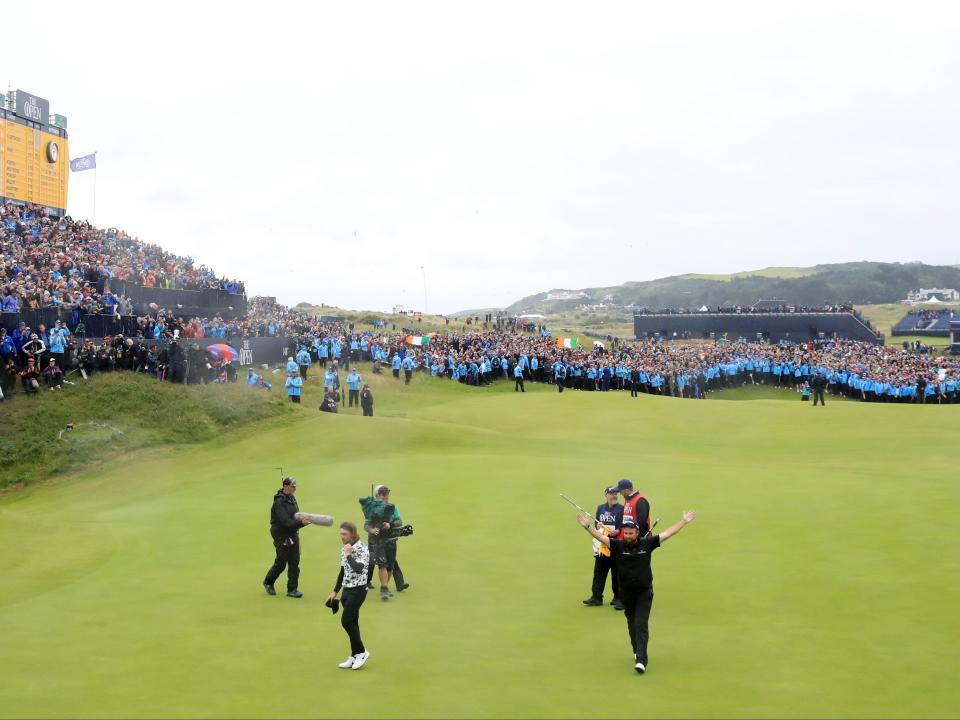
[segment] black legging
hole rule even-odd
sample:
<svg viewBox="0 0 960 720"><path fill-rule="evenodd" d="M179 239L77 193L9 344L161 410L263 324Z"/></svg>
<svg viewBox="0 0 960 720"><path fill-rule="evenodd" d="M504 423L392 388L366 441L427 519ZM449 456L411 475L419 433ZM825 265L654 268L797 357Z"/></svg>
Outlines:
<svg viewBox="0 0 960 720"><path fill-rule="evenodd" d="M366 597L367 591L365 586L350 588L343 588L341 599L342 608L341 623L350 640L352 657L365 652L365 647L362 641L359 626L359 611Z"/></svg>
<svg viewBox="0 0 960 720"><path fill-rule="evenodd" d="M620 588L620 599L623 604L632 645L636 660L645 666L648 664L647 647L649 637L648 626L648 621L652 605L654 593L652 587L646 590L630 591Z"/></svg>

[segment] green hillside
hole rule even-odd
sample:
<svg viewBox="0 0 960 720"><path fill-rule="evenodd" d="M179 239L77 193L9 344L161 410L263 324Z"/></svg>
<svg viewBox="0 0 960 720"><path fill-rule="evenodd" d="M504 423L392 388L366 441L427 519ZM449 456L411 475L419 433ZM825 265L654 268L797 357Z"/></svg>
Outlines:
<svg viewBox="0 0 960 720"><path fill-rule="evenodd" d="M753 276L775 278L794 278L805 277L814 274L819 271L814 267L801 268L793 267L770 267L762 269L728 274L699 274L691 273L677 276L684 279L699 279L723 281L728 281L736 278Z"/></svg>
<svg viewBox="0 0 960 720"><path fill-rule="evenodd" d="M587 298L571 300L548 300L546 292L523 298L505 309L508 314L536 313L552 314L570 311L580 305L605 302L620 306L631 305L652 308L749 305L760 299L776 299L803 305L815 305L825 303L850 303L859 305L893 303L903 299L910 290L922 287L939 287L960 288L960 268L953 266L938 266L915 263L852 262L848 263L819 265L807 268L769 268L726 275L688 274L641 282L628 282L618 286L583 289Z"/></svg>
<svg viewBox="0 0 960 720"><path fill-rule="evenodd" d="M597 714L604 687L603 714L619 717L954 717L960 700L955 674L960 634L955 464L951 449L960 425L955 409L831 401L816 410L789 391L759 390L760 401L696 402L621 393L562 393L531 384L521 396L506 383L480 390L418 376L409 387L375 375L376 417L319 414L316 377L283 422L219 434L200 443L137 452L63 480L0 495L0 667L0 717L350 717L583 717ZM360 621L371 659L359 673L335 667L347 654L346 635L323 602L336 577L340 548L334 530L310 526L303 531L302 600L267 596L259 583L273 556L267 525L270 500L278 485L277 465L298 478L301 508L358 521L358 499L375 482L386 482L414 535L400 540L399 558L411 587L388 602L368 596ZM647 675L635 674L623 616L608 606L585 608L593 562L590 543L559 491L590 505L602 500L602 487L623 476L635 479L664 528L692 506L700 517L653 557L656 588Z"/></svg>

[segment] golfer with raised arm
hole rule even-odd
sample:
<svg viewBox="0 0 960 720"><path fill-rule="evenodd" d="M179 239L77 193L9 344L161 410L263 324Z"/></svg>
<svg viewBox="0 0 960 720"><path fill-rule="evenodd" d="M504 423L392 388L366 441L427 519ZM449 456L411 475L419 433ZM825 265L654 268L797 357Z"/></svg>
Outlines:
<svg viewBox="0 0 960 720"><path fill-rule="evenodd" d="M648 664L647 647L649 635L648 622L653 599L653 579L651 567L652 552L697 517L694 510L683 513L682 519L658 535L642 537L637 524L632 520L625 520L621 527L623 539L610 538L595 528L589 518L582 514L577 516L578 523L601 543L609 547L615 560L619 581L620 599L623 603L630 637L635 657L635 670L639 673L644 673Z"/></svg>
<svg viewBox="0 0 960 720"><path fill-rule="evenodd" d="M336 611L337 594L342 591L341 601L343 608L341 623L349 638L352 653L345 661L339 664L339 668L357 670L365 664L370 654L362 640L359 625L359 612L367 593L367 571L370 560L369 550L360 540L356 524L344 521L340 526L340 538L342 545L340 557L340 571L334 588L327 598L327 605Z"/></svg>

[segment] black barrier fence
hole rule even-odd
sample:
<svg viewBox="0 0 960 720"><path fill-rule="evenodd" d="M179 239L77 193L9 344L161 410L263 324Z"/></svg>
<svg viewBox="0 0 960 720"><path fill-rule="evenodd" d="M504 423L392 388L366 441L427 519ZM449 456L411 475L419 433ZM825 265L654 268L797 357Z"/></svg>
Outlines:
<svg viewBox="0 0 960 720"><path fill-rule="evenodd" d="M258 337L232 341L217 338L186 338L177 341L183 349L187 349L196 344L202 347L208 347L212 345L225 344L236 350L238 355L237 364L243 366L258 367L262 365L270 366L285 362L290 354L291 347L287 338L265 337ZM149 347L156 346L169 348L172 341L168 340L159 341L151 339L138 338L137 343ZM101 337L88 337L87 339L97 348L101 347L105 340Z"/></svg>
<svg viewBox="0 0 960 720"><path fill-rule="evenodd" d="M34 333L42 323L46 329L44 342L48 342L49 332L57 319L64 321L74 334L76 341L90 340L97 346L101 345L105 336L115 337L118 333L148 346L169 344L169 340L158 341L151 338L135 338L138 328L135 316L90 315L80 314L81 332L76 333L77 325L70 310L30 310L15 314L7 313L0 314L0 325L10 333L23 321ZM240 364L247 365L273 364L282 361L293 352L294 339L283 337L222 338L181 338L177 341L184 347L194 342L204 347L215 344L227 344L236 349L240 355Z"/></svg>
<svg viewBox="0 0 960 720"><path fill-rule="evenodd" d="M247 307L246 295L234 294L222 289L189 290L148 287L121 280L111 280L107 285L112 293L125 296L131 300L136 310L142 313L148 311L150 303L155 303L160 307L171 309L176 315L207 316L218 313L225 318L231 319L246 315Z"/></svg>
<svg viewBox="0 0 960 720"><path fill-rule="evenodd" d="M64 322L71 331L76 333L79 325L83 325L78 334L87 337L113 336L121 333L127 336L135 336L137 331L137 316L93 315L74 311L68 308L63 307L58 309L52 308L36 310L25 310L18 313L0 313L0 326L5 327L10 334L23 321L33 332L37 332L40 325L44 325L48 333L58 319Z"/></svg>
<svg viewBox="0 0 960 720"><path fill-rule="evenodd" d="M693 339L709 338L712 332L715 339L725 336L734 340L740 337L753 341L760 337L775 343L781 340L805 341L821 337L837 337L869 342L882 342L882 337L852 313L763 313L753 314L694 313L690 314L666 314L634 315L635 336L640 339L658 335L665 338L682 337L686 334Z"/></svg>

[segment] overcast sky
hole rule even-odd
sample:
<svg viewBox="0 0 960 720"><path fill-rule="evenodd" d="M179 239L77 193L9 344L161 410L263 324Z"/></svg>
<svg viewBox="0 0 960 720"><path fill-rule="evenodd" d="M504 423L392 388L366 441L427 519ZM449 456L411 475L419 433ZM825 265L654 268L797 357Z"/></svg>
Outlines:
<svg viewBox="0 0 960 720"><path fill-rule="evenodd" d="M52 111L68 116L71 157L97 151L96 224L121 228L246 281L249 293L363 309L424 308L437 312L504 305L546 289L610 285L688 272L729 272L771 266L858 260L960 262L960 3L782 3L519 3L229 3L215 9L202 2L154 4L25 3L4 33L2 56L9 84L50 100ZM71 175L69 212L76 217L93 216L94 172Z"/></svg>

